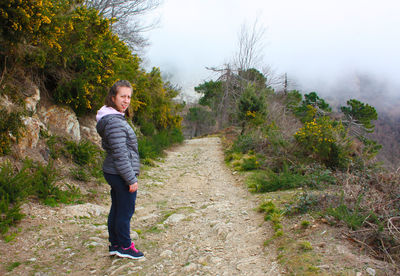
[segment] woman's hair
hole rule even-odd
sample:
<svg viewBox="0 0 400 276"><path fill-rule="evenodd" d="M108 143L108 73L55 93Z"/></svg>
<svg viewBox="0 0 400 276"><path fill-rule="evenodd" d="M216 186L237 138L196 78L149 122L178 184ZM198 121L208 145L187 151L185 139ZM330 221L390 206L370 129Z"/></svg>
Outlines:
<svg viewBox="0 0 400 276"><path fill-rule="evenodd" d="M118 88L122 87L126 87L132 89L132 86L130 82L126 80L118 80L120 81L116 81L110 89L105 99L105 105L112 108L116 109L116 106L112 98L116 96L118 91ZM129 116L129 107L125 112L126 116L130 117Z"/></svg>

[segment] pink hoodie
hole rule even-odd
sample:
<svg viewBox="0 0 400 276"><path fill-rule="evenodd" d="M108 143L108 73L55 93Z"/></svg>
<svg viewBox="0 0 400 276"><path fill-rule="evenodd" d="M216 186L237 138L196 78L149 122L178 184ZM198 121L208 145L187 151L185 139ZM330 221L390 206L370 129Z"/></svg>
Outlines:
<svg viewBox="0 0 400 276"><path fill-rule="evenodd" d="M122 113L118 111L111 107L105 106L105 105L99 109L96 116L96 120L97 122L103 117L107 115L114 114L126 115L124 114L126 113Z"/></svg>

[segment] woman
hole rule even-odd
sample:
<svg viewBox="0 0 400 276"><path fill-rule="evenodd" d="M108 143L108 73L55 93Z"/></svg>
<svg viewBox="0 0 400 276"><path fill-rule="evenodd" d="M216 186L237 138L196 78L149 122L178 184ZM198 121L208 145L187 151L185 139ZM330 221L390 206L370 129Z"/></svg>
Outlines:
<svg viewBox="0 0 400 276"><path fill-rule="evenodd" d="M139 259L144 257L143 253L137 250L130 238L130 221L135 210L135 204L138 186L138 178L140 166L137 139L133 130L125 119L125 115L127 115L132 93L132 86L127 80L119 80L111 88L105 100L105 105L98 112L96 117L97 123L96 127L98 132L102 139L102 146L106 152L106 157L103 164L103 171L105 179L111 187L111 207L108 219L108 228L110 245L109 250L109 255L116 255L123 258Z"/></svg>

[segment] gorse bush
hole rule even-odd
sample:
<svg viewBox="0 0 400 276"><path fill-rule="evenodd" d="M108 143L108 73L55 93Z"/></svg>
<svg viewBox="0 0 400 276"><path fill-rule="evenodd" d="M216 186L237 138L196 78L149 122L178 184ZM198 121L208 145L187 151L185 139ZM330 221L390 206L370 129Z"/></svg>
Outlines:
<svg viewBox="0 0 400 276"><path fill-rule="evenodd" d="M60 78L57 83L53 96L56 101L70 106L79 115L95 110L102 106L103 100L107 93L107 87L110 87L117 78L118 70L121 69L120 62L126 62L125 67L129 66L133 67L127 71L137 75L138 74L139 60L133 57L125 44L119 40L117 36L112 33L109 27L110 21L100 16L96 10L89 10L79 6L69 17L69 23L72 28L59 39L63 46L60 51L48 65L49 69L52 67L57 68L63 64L69 68L69 72L72 76L68 78Z"/></svg>
<svg viewBox="0 0 400 276"><path fill-rule="evenodd" d="M62 35L63 27L58 16L70 6L71 2L80 2L78 1L56 0L44 0L40 1L22 0L17 1L2 1L0 4L0 15L1 35L10 43L15 43L24 40L28 43L35 45L43 43L60 50L61 46L58 42L59 37Z"/></svg>
<svg viewBox="0 0 400 276"><path fill-rule="evenodd" d="M254 155L250 155L250 156L243 158L243 161L241 165L241 170L247 171L252 170L254 170L258 168L259 167L259 163L256 156Z"/></svg>
<svg viewBox="0 0 400 276"><path fill-rule="evenodd" d="M344 130L343 125L334 121L326 116L304 123L304 126L297 131L294 136L297 141L302 147L307 154L311 154L315 158L319 160L329 167L345 167L349 161L349 147Z"/></svg>
<svg viewBox="0 0 400 276"><path fill-rule="evenodd" d="M89 9L82 5L82 0L54 0L32 1L21 0L0 2L0 22L2 26L0 33L0 65L10 70L5 71L1 93L7 90L18 92L23 85L16 85L39 78L38 82L57 103L68 105L75 111L78 116L97 111L102 105L109 88L116 80L125 79L133 83L133 92L130 110L135 113L135 123L142 122L147 122L155 127L157 132L166 129L180 128L181 118L177 113L182 107L172 100L180 93L175 87L162 79L160 69L154 68L148 73L140 67L140 58L132 53L131 49L112 32L111 26L114 19L104 18L96 9Z"/></svg>

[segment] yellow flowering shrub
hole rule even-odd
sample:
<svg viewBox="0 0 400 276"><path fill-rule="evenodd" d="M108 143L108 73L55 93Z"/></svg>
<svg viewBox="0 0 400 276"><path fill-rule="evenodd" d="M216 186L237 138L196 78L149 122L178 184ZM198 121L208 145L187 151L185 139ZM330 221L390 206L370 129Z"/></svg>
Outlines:
<svg viewBox="0 0 400 276"><path fill-rule="evenodd" d="M97 10L87 8L81 4L82 0L8 0L0 2L0 60L8 63L1 67L20 68L21 75L12 74L7 72L4 79L6 90L16 92L12 83L25 82L24 78L29 79L32 75L41 76L41 83L55 102L70 106L79 117L84 114L96 112L104 103L104 99L113 83L118 80L123 79L130 81L134 87L130 109L134 114L134 118L138 124L147 123L149 127L158 131L169 130L180 132L180 125L182 118L178 115L179 105L172 100L180 92L171 85L163 81L160 70L156 68L148 72L141 68L140 60L117 35L113 33L110 27L114 19L108 19L101 16ZM0 93L4 93L5 89L0 89ZM5 141L0 138L0 144Z"/></svg>
<svg viewBox="0 0 400 276"><path fill-rule="evenodd" d="M158 130L178 128L180 129L182 117L177 114L180 108L178 104L174 103L172 99L180 92L163 82L159 68L153 68L151 72L147 73L139 74L131 81L135 84L135 88L133 98L133 105L137 106L134 119L140 125L144 125L150 123ZM138 106L139 103L144 103Z"/></svg>
<svg viewBox="0 0 400 276"><path fill-rule="evenodd" d="M34 45L45 44L60 51L61 46L58 40L63 35L64 29L63 23L60 15L69 8L73 1L61 0L9 0L0 2L0 15L1 35L11 47L16 43L21 42Z"/></svg>
<svg viewBox="0 0 400 276"><path fill-rule="evenodd" d="M306 153L318 159L331 167L336 167L341 166L347 163L346 157L347 147L345 132L342 124L332 120L329 116L324 116L305 123L294 135L295 139L302 147Z"/></svg>
<svg viewBox="0 0 400 276"><path fill-rule="evenodd" d="M96 10L89 10L80 6L71 14L68 26L69 30L59 40L62 46L61 52L57 54L54 49L49 51L54 51L54 58L48 66L58 68L63 67L67 69L69 77L61 76L57 84L53 95L56 101L69 105L73 108L78 115L97 110L103 103L104 98L108 91L108 89L116 80L121 78L121 70L134 75L138 73L139 64L139 60L132 55L126 45L114 34L110 31L110 20L101 17Z"/></svg>

